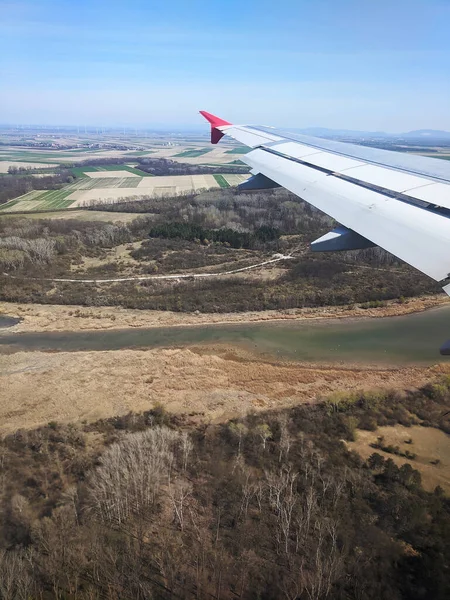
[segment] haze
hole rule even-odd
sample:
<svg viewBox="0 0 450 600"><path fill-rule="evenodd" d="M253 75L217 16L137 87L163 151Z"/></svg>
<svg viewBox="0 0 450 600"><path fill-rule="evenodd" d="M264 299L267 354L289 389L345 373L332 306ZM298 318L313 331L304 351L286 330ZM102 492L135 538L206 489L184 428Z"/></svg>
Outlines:
<svg viewBox="0 0 450 600"><path fill-rule="evenodd" d="M0 74L3 92L0 101L1 121L6 124L134 125L182 128L202 127L197 111L203 107L234 121L266 123L276 126L301 127L315 126L371 130L400 131L422 128L450 129L448 98L450 94L448 25L450 18L450 5L447 0L362 2L321 0L314 2L282 0L276 3L265 0L207 2L203 0L163 2L86 0L77 2L44 0L37 2L1 2L0 47Z"/></svg>

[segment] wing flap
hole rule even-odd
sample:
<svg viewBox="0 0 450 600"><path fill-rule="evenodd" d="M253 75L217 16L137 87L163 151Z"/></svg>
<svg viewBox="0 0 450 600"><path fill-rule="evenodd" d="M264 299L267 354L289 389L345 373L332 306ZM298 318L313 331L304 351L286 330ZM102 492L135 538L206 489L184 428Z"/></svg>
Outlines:
<svg viewBox="0 0 450 600"><path fill-rule="evenodd" d="M372 190L357 186L338 177L331 177L326 173L266 152L262 149L256 149L241 158L249 165L319 209L331 216L343 225L375 243L438 281L446 279L450 272L450 256L448 251L450 238L450 220L440 215L413 205L391 198Z"/></svg>
<svg viewBox="0 0 450 600"><path fill-rule="evenodd" d="M450 219L441 208L450 209L450 162L317 138L280 132L266 127L238 125L223 125L219 130L253 149L250 153L241 157L256 173L260 173L299 196L314 206L331 216L344 226L392 253L436 280L444 282L450 277Z"/></svg>

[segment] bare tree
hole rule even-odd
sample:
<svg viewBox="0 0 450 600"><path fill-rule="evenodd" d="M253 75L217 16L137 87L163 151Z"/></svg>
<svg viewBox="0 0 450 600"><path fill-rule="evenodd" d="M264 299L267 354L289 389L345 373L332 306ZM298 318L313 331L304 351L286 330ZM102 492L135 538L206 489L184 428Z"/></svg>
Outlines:
<svg viewBox="0 0 450 600"><path fill-rule="evenodd" d="M260 439L261 441L263 450L265 450L267 441L272 438L272 433L270 429L268 424L264 423L260 424L256 427L256 433Z"/></svg>
<svg viewBox="0 0 450 600"><path fill-rule="evenodd" d="M178 524L181 530L183 531L185 522L187 507L189 501L192 495L192 485L184 480L178 479L170 484L168 488L167 494L173 509L174 519Z"/></svg>
<svg viewBox="0 0 450 600"><path fill-rule="evenodd" d="M238 443L238 456L241 456L242 443L245 436L248 432L247 428L244 424L240 422L236 423L235 422L231 422L228 427L231 434L237 439Z"/></svg>
<svg viewBox="0 0 450 600"><path fill-rule="evenodd" d="M282 413L278 419L280 430L279 453L279 462L281 462L284 457L285 461L288 458L292 442L292 439L289 431L288 424L288 418L286 413Z"/></svg>
<svg viewBox="0 0 450 600"><path fill-rule="evenodd" d="M166 427L159 427L128 435L120 442L111 446L102 457L100 466L92 475L89 481L89 492L91 505L102 521L111 524L119 525L124 522L133 514L140 514L153 506L159 496L161 485L170 482L171 473L175 460L175 451L180 442L180 434Z"/></svg>

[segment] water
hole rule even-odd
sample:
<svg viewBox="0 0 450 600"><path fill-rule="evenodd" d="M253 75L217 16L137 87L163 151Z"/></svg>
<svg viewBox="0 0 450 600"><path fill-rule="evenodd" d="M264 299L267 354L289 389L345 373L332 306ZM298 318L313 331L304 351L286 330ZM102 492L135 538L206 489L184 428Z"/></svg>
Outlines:
<svg viewBox="0 0 450 600"><path fill-rule="evenodd" d="M5 316L0 315L0 329L3 329L14 326L20 322L20 318L11 317Z"/></svg>
<svg viewBox="0 0 450 600"><path fill-rule="evenodd" d="M318 321L288 321L265 323L156 328L73 332L12 333L4 332L0 335L0 353L37 350L48 351L94 351L133 348L184 347L191 345L224 343L240 346L265 355L293 360L330 363L356 362L376 364L429 364L448 361L449 357L440 357L439 348L450 336L450 305L407 316L375 319L350 319Z"/></svg>

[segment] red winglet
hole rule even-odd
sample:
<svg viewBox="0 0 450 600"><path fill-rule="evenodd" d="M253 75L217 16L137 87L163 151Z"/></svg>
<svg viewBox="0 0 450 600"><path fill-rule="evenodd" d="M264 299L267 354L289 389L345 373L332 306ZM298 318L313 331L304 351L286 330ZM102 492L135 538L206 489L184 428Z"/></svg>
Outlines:
<svg viewBox="0 0 450 600"><path fill-rule="evenodd" d="M231 125L231 123L220 118L205 111L199 111L201 115L205 117L205 118L211 125L211 143L216 145L224 135L224 133L216 128L222 126Z"/></svg>

